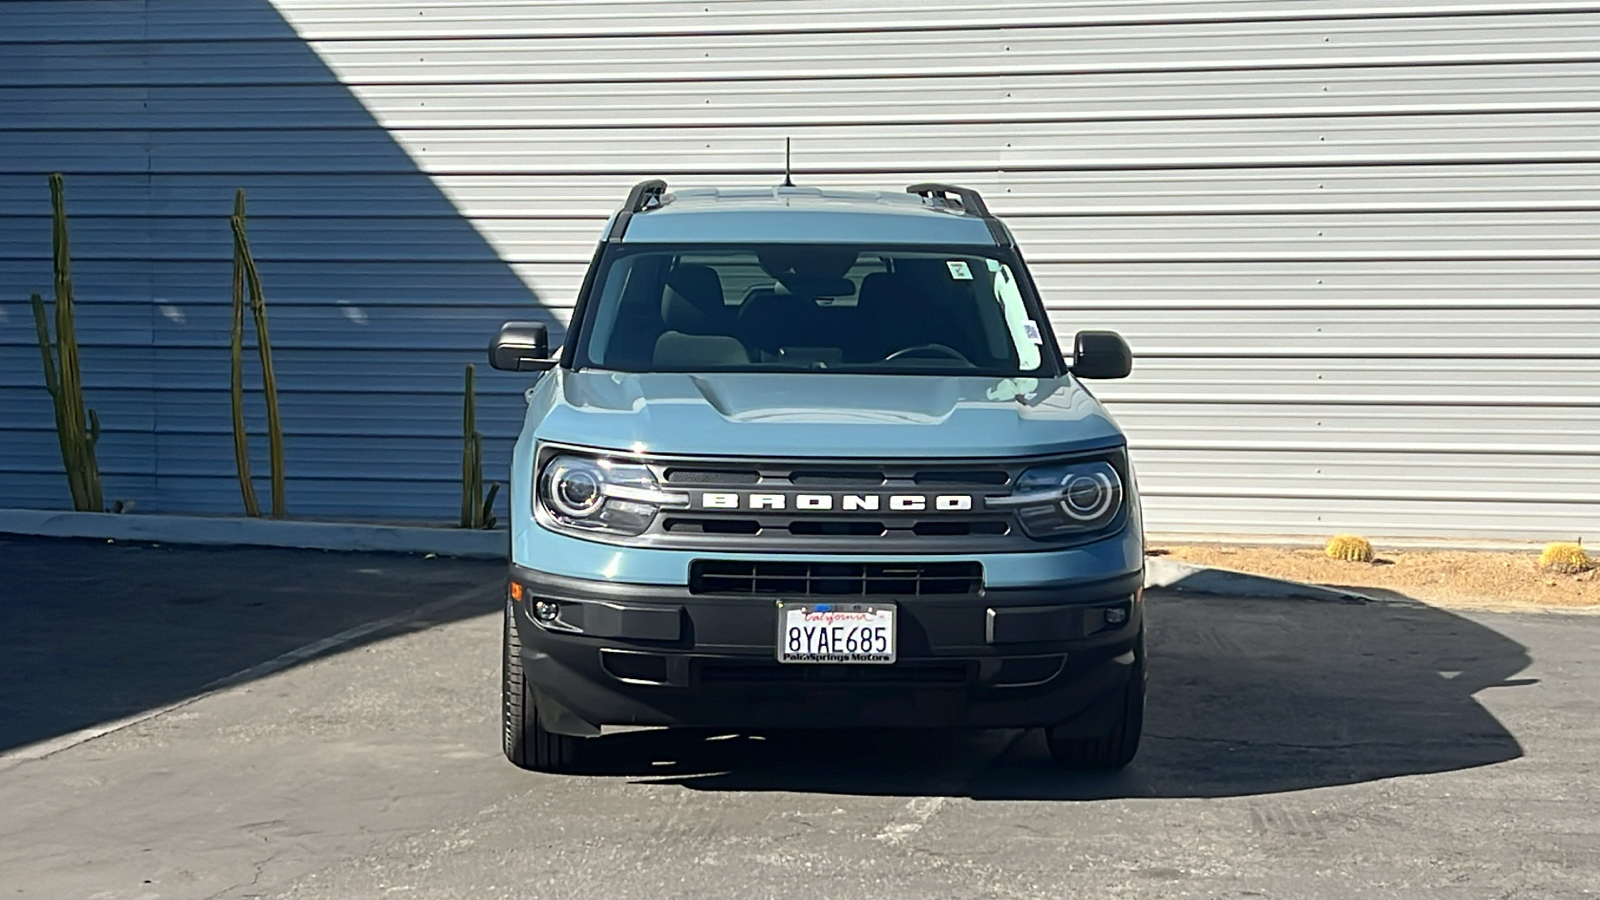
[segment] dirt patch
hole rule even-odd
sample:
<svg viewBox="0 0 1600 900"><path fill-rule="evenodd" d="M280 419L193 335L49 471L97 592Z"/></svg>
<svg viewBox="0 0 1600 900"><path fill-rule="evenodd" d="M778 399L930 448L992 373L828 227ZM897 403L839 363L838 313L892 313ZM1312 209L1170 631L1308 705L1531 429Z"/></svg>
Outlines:
<svg viewBox="0 0 1600 900"><path fill-rule="evenodd" d="M1600 606L1600 568L1575 575L1546 574L1538 569L1539 552L1388 550L1378 545L1374 563L1329 560L1321 549L1211 545L1157 544L1150 551L1181 561L1302 582L1362 590L1391 592L1417 600L1443 605L1483 607L1520 607L1567 608Z"/></svg>

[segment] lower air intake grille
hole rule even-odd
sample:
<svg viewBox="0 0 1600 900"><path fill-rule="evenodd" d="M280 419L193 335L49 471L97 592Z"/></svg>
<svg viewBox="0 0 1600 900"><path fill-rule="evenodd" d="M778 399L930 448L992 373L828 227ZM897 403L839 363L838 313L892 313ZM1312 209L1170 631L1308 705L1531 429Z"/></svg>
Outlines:
<svg viewBox="0 0 1600 900"><path fill-rule="evenodd" d="M696 560L690 564L690 592L697 594L745 594L797 596L891 595L896 596L950 595L976 594L982 589L983 571L979 562L885 563L832 563L793 561L730 561Z"/></svg>
<svg viewBox="0 0 1600 900"><path fill-rule="evenodd" d="M960 684L969 679L969 667L964 663L916 663L900 662L893 665L785 665L772 662L756 663L724 661L707 661L698 668L697 678L702 683L767 684L894 684L905 685Z"/></svg>

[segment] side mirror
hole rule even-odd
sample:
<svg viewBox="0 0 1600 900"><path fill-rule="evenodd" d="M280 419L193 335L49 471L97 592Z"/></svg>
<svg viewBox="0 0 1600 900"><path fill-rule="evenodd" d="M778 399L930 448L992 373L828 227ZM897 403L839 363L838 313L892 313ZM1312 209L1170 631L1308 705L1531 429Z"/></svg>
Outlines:
<svg viewBox="0 0 1600 900"><path fill-rule="evenodd" d="M508 322L503 325L489 346L489 362L494 369L508 371L545 371L555 366L557 361L550 359L547 328L545 324L536 322Z"/></svg>
<svg viewBox="0 0 1600 900"><path fill-rule="evenodd" d="M1084 379L1114 379L1127 377L1131 373L1133 361L1131 352L1127 344L1118 333L1107 331L1085 331L1077 333L1071 370L1076 377Z"/></svg>

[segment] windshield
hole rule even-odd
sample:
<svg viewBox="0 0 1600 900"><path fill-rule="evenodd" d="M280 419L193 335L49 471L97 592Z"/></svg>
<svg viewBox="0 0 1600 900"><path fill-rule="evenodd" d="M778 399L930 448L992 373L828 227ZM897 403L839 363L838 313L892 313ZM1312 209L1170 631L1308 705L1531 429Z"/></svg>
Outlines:
<svg viewBox="0 0 1600 900"><path fill-rule="evenodd" d="M673 247L651 245L614 247L603 255L586 310L587 323L578 348L578 365L625 371L774 371L793 370L925 374L1040 375L1045 368L1045 325L1032 298L1024 291L1010 258L997 248L991 256L971 246L955 249L785 244L781 245Z"/></svg>

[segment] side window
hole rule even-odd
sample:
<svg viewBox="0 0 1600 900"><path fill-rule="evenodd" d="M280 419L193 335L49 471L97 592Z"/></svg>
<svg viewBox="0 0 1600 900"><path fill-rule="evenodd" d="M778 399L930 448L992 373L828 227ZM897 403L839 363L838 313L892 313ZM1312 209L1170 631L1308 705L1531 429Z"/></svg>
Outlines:
<svg viewBox="0 0 1600 900"><path fill-rule="evenodd" d="M591 359L601 366L634 367L648 363L655 342L663 331L660 309L663 278L670 259L664 254L647 253L621 257L611 267L598 298L598 313L588 345Z"/></svg>
<svg viewBox="0 0 1600 900"><path fill-rule="evenodd" d="M1003 310L1006 327L1018 357L1019 368L1023 371L1034 371L1040 368L1042 361L1042 344L1038 324L1031 321L1014 274L1008 265L992 260L987 260L987 267L992 277L994 297Z"/></svg>
<svg viewBox="0 0 1600 900"><path fill-rule="evenodd" d="M596 316L588 345L595 350L602 350L611 346L617 322L618 301L628 282L637 257L621 259L611 267L599 294L594 300L598 310L610 313ZM595 361L602 365L608 361L597 354Z"/></svg>

